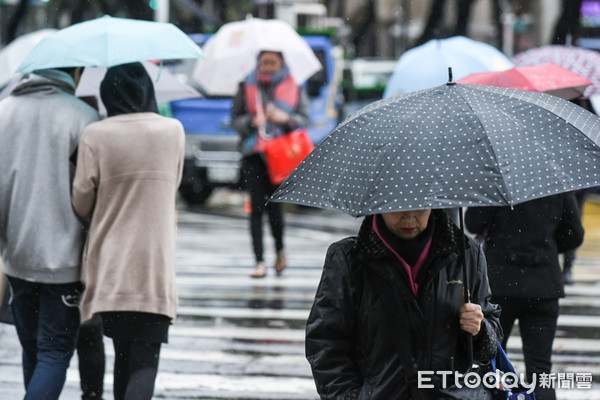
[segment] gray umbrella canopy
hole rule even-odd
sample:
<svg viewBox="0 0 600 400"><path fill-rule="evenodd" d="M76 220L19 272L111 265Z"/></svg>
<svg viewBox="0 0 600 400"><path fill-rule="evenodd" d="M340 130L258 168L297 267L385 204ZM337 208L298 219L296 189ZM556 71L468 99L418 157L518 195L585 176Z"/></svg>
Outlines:
<svg viewBox="0 0 600 400"><path fill-rule="evenodd" d="M542 93L486 86L449 83L439 87L397 96L375 102L351 115L330 133L280 186L270 200L336 210L355 216L416 209L511 205L558 193L600 185L600 118L580 107L554 96Z"/></svg>

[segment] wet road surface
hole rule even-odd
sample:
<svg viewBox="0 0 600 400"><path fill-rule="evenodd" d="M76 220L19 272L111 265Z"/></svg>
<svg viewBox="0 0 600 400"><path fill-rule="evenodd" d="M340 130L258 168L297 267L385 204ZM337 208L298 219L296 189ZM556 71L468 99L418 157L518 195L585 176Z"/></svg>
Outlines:
<svg viewBox="0 0 600 400"><path fill-rule="evenodd" d="M225 207L199 209L192 212L181 210L177 244L177 261L180 304L178 319L170 332L170 343L163 346L154 399L279 399L318 399L304 351L304 325L319 280L325 252L329 243L355 233L360 222L350 217L333 213L302 210L289 215L286 242L289 267L281 277L276 277L272 267L274 260L273 242L267 229L265 236L266 262L269 267L267 278L254 280L248 276L253 265L246 220L239 199ZM555 372L592 372L595 381L600 381L600 258L587 250L578 257L574 272L577 283L567 288L567 297L561 301L561 314L554 355ZM23 394L18 342L12 326L0 324L0 399L19 399ZM68 374L67 384L61 399L74 400L79 398L77 360L74 356ZM592 390L561 389L558 399L600 399L600 383L594 383ZM523 370L519 336L515 333L509 342L508 353L518 372ZM111 399L113 350L110 341L105 340L107 352L107 370L104 399ZM594 244L586 243L587 248L594 248Z"/></svg>

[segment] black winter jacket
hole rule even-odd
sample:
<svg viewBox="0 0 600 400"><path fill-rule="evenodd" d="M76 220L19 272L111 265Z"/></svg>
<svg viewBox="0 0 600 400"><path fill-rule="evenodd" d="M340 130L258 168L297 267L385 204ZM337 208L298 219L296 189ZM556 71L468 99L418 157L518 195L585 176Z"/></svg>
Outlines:
<svg viewBox="0 0 600 400"><path fill-rule="evenodd" d="M460 231L443 212L434 210L432 214L436 219L430 251L419 277L418 298L414 295L408 283L408 275L398 260L383 243L372 229L372 216L366 217L357 237L347 238L331 245L328 251L321 279L309 317L306 330L306 356L311 365L317 389L322 399L358 399L385 400L410 398L405 366L394 341L408 351L421 371L446 371L455 368L464 371L466 366L465 333L459 326L459 310L463 304L463 271L460 256ZM480 304L485 316L480 333L473 339L476 360L483 363L494 357L497 342L502 336L499 320L499 308L489 302L491 295L487 279L485 259L477 242L467 239L467 262L469 266L472 302ZM454 398L431 390L428 399Z"/></svg>
<svg viewBox="0 0 600 400"><path fill-rule="evenodd" d="M577 248L583 241L584 231L582 226L574 193L570 192L538 199L516 205L513 209L509 207L488 207L468 208L465 217L466 228L471 232L483 236L491 289L494 296L501 296L525 298L557 298L564 297L564 284L558 257L560 253Z"/></svg>

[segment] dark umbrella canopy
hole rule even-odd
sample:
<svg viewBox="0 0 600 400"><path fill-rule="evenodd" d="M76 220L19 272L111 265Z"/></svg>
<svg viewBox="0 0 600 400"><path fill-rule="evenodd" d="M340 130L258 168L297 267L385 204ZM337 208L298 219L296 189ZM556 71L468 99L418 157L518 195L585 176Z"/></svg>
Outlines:
<svg viewBox="0 0 600 400"><path fill-rule="evenodd" d="M280 186L270 200L336 210L356 216L415 209L510 205L562 192L600 185L600 119L584 109L554 96L535 92L484 86L449 83L439 87L397 96L375 102L351 115L329 134Z"/></svg>

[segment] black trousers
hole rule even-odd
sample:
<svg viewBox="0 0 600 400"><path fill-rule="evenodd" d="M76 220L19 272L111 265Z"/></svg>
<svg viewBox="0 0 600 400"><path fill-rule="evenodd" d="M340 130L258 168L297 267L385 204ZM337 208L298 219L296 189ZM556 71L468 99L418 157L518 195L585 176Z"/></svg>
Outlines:
<svg viewBox="0 0 600 400"><path fill-rule="evenodd" d="M243 158L242 165L244 184L245 189L249 192L251 208L250 219L250 230L255 258L257 262L264 261L263 238L263 214L267 210L272 235L274 239L277 252L284 248L283 238L284 226L283 212L281 203L267 202L268 198L273 194L277 187L271 183L265 162L259 154L254 154Z"/></svg>
<svg viewBox="0 0 600 400"><path fill-rule="evenodd" d="M81 325L77 346L77 350L79 366L80 382L82 393L82 400L87 400L102 399L105 370L105 352L103 340L103 332L102 319L98 313L92 319Z"/></svg>
<svg viewBox="0 0 600 400"><path fill-rule="evenodd" d="M494 296L492 302L500 305L502 309L500 321L504 333L503 346L506 350L506 345L514 324L515 320L519 319L519 327L521 338L527 378L531 382L533 372L539 377L539 373L550 373L552 365L551 360L553 342L557 327L557 320L559 313L559 299L537 299ZM535 394L537 400L556 400L555 389L543 389L536 387Z"/></svg>
<svg viewBox="0 0 600 400"><path fill-rule="evenodd" d="M139 342L129 341L125 340L113 339L115 354L113 391L115 400L151 400L153 396L159 361L161 343Z"/></svg>
<svg viewBox="0 0 600 400"><path fill-rule="evenodd" d="M161 344L168 342L168 331L170 324L170 318L164 315L141 312L133 312L117 311L115 312L102 312L103 327L105 335L112 338L115 352L113 393L115 400L152 400L158 368Z"/></svg>

